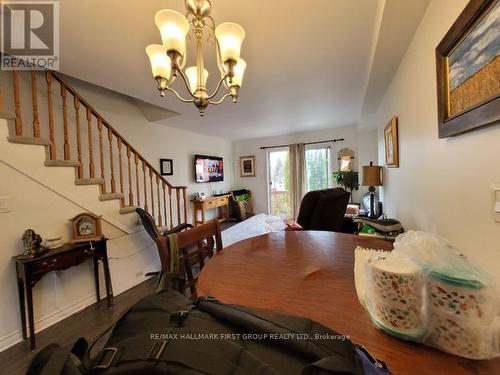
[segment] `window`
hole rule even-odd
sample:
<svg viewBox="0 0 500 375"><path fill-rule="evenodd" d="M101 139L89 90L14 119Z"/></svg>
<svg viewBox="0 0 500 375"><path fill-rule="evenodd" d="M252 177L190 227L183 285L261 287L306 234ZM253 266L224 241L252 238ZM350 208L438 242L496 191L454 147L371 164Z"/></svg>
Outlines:
<svg viewBox="0 0 500 375"><path fill-rule="evenodd" d="M306 184L307 192L315 190L327 189L327 188L331 187L331 179L330 146L314 146L306 148L305 153Z"/></svg>
<svg viewBox="0 0 500 375"><path fill-rule="evenodd" d="M275 151L269 151L268 156L269 188L269 206L271 215L286 217L290 217L291 213L289 186L289 152L288 148Z"/></svg>

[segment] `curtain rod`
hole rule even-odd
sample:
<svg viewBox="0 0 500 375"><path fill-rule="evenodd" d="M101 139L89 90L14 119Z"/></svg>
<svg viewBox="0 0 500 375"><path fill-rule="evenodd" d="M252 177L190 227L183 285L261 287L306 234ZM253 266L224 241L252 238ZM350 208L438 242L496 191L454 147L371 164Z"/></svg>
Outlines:
<svg viewBox="0 0 500 375"><path fill-rule="evenodd" d="M333 143L337 142L344 141L344 138L338 138L334 139L321 141L309 142L302 143L305 145L315 144L333 142ZM265 149L276 148L287 147L288 147L292 144L284 144L286 145L263 146L259 148L263 150Z"/></svg>

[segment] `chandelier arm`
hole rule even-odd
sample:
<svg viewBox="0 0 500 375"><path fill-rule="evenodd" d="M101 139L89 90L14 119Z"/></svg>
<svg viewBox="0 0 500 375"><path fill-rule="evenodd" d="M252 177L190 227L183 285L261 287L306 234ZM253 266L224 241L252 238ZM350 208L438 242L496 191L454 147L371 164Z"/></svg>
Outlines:
<svg viewBox="0 0 500 375"><path fill-rule="evenodd" d="M187 88L188 93L190 94L193 99L197 99L197 98L191 91L187 77L185 75L182 70L179 69L178 71L182 78L186 88Z"/></svg>
<svg viewBox="0 0 500 375"><path fill-rule="evenodd" d="M229 93L225 94L220 100L216 101L209 101L210 104L215 105L221 104L227 97L231 96L231 94Z"/></svg>
<svg viewBox="0 0 500 375"><path fill-rule="evenodd" d="M208 99L211 99L218 93L221 86L221 85L227 77L227 75L224 75L219 81L213 93L209 96L208 95Z"/></svg>
<svg viewBox="0 0 500 375"><path fill-rule="evenodd" d="M169 87L168 87L165 89L174 93L178 99L185 103L193 103L194 101L194 99L185 99L180 96L175 90Z"/></svg>

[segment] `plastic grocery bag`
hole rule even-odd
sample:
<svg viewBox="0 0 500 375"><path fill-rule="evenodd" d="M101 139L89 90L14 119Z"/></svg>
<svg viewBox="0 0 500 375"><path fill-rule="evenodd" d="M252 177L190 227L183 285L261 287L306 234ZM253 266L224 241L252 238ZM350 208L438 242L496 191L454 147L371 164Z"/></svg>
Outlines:
<svg viewBox="0 0 500 375"><path fill-rule="evenodd" d="M356 290L363 290L363 295L359 297L375 325L388 334L406 340L424 343L453 354L472 359L488 359L500 356L500 303L498 290L488 275L483 271L469 262L464 256L445 239L430 233L414 231L410 231L397 237L393 252L382 254L378 253L364 258L364 277L357 277L355 282L363 282L365 286L356 286Z"/></svg>

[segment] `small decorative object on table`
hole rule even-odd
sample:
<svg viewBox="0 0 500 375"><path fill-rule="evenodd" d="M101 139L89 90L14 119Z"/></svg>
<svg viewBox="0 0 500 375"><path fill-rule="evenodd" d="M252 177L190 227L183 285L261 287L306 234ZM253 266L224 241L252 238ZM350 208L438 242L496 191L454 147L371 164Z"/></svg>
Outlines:
<svg viewBox="0 0 500 375"><path fill-rule="evenodd" d="M87 212L88 213L82 213L77 215L71 219L73 229L72 234L72 238L70 241L70 243L93 241L102 239L101 219L100 216L95 215L91 213Z"/></svg>
<svg viewBox="0 0 500 375"><path fill-rule="evenodd" d="M42 252L45 249L41 246L42 240L41 236L31 229L27 229L24 233L22 238L23 242L23 247L24 249L23 256L32 257Z"/></svg>
<svg viewBox="0 0 500 375"><path fill-rule="evenodd" d="M173 175L173 159L160 159L160 172L162 176L168 176Z"/></svg>
<svg viewBox="0 0 500 375"><path fill-rule="evenodd" d="M43 242L43 246L48 249L55 249L60 247L64 245L64 244L62 240L62 236L58 235L54 235L47 237Z"/></svg>

